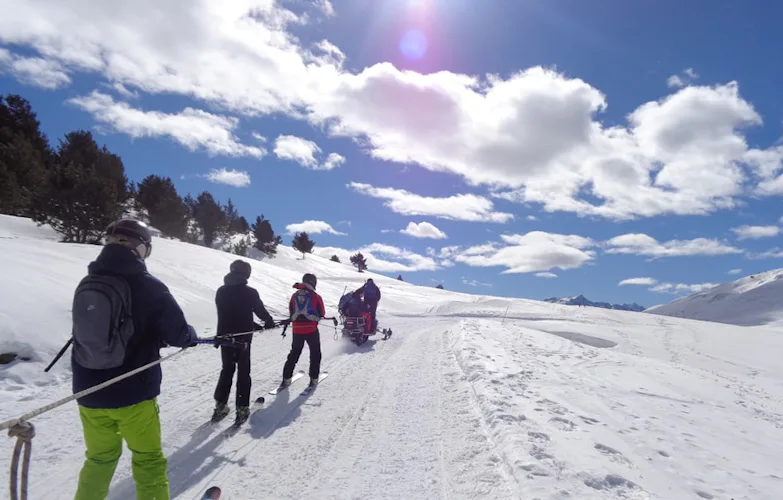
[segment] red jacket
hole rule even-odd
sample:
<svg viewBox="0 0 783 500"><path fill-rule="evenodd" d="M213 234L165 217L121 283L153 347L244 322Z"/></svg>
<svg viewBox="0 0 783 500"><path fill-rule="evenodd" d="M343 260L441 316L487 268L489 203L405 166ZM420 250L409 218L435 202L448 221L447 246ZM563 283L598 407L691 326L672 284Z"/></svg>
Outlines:
<svg viewBox="0 0 783 500"><path fill-rule="evenodd" d="M317 294L309 284L296 283L296 284L292 286L298 290L310 290L312 301L312 306L320 317L325 317L325 309L323 301L320 295ZM301 320L291 322L293 334L310 334L318 331L318 321L302 320ZM289 302L289 314L293 314L295 309L295 298L299 291L293 294Z"/></svg>

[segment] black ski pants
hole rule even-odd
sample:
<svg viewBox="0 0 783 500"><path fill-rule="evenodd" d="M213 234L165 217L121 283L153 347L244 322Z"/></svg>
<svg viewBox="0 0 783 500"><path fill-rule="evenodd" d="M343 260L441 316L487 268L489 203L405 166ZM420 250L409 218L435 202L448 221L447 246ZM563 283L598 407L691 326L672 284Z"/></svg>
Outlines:
<svg viewBox="0 0 783 500"><path fill-rule="evenodd" d="M372 324L370 329L374 331L377 327L376 312L377 310L378 302L371 302L369 301L365 303L366 310L370 313L371 317Z"/></svg>
<svg viewBox="0 0 783 500"><path fill-rule="evenodd" d="M250 392L252 384L250 373L250 343L240 343L235 347L231 347L221 346L222 368L214 395L214 399L219 403L226 404L228 400L231 389L234 374L237 370L236 407L249 407Z"/></svg>
<svg viewBox="0 0 783 500"><path fill-rule="evenodd" d="M322 357L320 341L320 334L317 329L315 332L308 334L292 334L292 347L284 367L283 374L283 378L287 379L292 377L296 365L299 359L305 344L308 344L310 359L309 372L309 376L316 379L319 377L320 369L320 365Z"/></svg>

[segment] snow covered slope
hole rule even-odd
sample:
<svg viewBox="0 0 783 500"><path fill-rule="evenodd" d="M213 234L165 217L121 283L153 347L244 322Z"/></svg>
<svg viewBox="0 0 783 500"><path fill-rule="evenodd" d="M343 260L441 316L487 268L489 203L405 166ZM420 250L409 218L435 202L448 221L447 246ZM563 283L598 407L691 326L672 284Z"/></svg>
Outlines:
<svg viewBox="0 0 783 500"><path fill-rule="evenodd" d="M207 426L220 365L219 354L211 347L199 346L164 364L163 392L159 400L173 498L196 499L210 485L219 484L228 499L592 499L779 499L783 484L783 366L779 362L783 336L774 330L707 323L638 313L458 294L373 275L384 291L378 319L396 332L389 341L371 341L359 348L333 339L331 327L322 327L323 369L331 374L310 398L298 397L302 382L270 401L233 437L224 432L231 423ZM1 217L0 226L0 352L11 347L34 359L0 367L0 421L70 394L68 359L44 375L41 370L68 337L70 300L73 289L99 247L58 244L53 234L22 219ZM234 255L172 241L156 240L148 267L170 286L197 330L207 336L215 326L214 293ZM84 451L78 414L73 403L33 419L37 432L33 448L30 499L72 499ZM369 275L310 255L305 261L283 247L277 259L253 263L252 283L276 317L283 311L293 283L306 271L315 272L330 313L345 287L355 287ZM278 382L290 343L275 331L256 336L253 348L253 395L261 395ZM128 451L118 466L109 499L135 499ZM13 441L0 439L0 470L8 470ZM307 369L306 353L297 367Z"/></svg>
<svg viewBox="0 0 783 500"><path fill-rule="evenodd" d="M684 297L667 304L652 307L644 311L654 314L718 322L746 326L762 325L775 326L783 326L783 268L748 276L732 282L719 285L711 289Z"/></svg>

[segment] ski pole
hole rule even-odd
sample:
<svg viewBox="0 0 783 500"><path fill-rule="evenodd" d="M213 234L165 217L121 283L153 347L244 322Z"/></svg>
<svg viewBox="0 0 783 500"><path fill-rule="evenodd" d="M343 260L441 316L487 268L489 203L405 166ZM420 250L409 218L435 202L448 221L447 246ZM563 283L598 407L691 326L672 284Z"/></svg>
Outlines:
<svg viewBox="0 0 783 500"><path fill-rule="evenodd" d="M54 365L64 354L65 352L72 343L73 341L73 337L71 337L68 341L58 353L52 361L44 370L44 372L48 372Z"/></svg>

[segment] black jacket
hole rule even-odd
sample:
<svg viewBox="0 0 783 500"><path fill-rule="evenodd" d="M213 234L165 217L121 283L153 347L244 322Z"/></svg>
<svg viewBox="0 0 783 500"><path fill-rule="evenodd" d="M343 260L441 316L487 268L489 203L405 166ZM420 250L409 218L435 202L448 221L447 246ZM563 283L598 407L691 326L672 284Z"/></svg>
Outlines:
<svg viewBox="0 0 783 500"><path fill-rule="evenodd" d="M121 276L127 280L131 291L132 311L135 332L127 345L125 363L120 367L104 370L95 370L82 367L72 359L73 385L74 394L159 359L159 350L162 345L185 347L189 345L197 338L194 329L186 322L183 312L165 285L147 272L145 264L128 248L115 244L105 245L97 259L88 266L89 274L107 274ZM140 373L87 396L78 399L78 403L88 408L118 408L135 404L158 397L163 373L159 364Z"/></svg>
<svg viewBox="0 0 783 500"><path fill-rule="evenodd" d="M224 277L224 285L217 290L215 300L218 315L217 336L254 331L255 327L253 313L265 322L265 328L270 326L275 322L265 308L256 289L247 285L247 280L244 276L237 273L230 273ZM235 337L235 341L252 342L252 333Z"/></svg>

